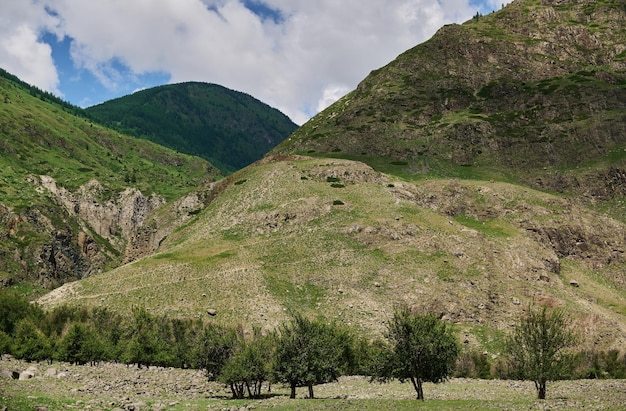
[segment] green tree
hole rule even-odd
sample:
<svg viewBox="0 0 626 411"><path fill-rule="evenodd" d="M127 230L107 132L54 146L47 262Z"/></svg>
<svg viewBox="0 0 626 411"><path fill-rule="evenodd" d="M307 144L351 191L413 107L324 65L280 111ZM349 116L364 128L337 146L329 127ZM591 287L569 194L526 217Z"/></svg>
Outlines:
<svg viewBox="0 0 626 411"><path fill-rule="evenodd" d="M216 381L225 365L231 360L239 343L242 333L230 328L225 327L214 324L208 324L204 329L195 344L194 355L194 368L205 369L209 381Z"/></svg>
<svg viewBox="0 0 626 411"><path fill-rule="evenodd" d="M31 320L26 318L19 321L15 326L14 347L13 354L16 358L28 361L37 361L50 360L52 357L52 345L48 338L35 326Z"/></svg>
<svg viewBox="0 0 626 411"><path fill-rule="evenodd" d="M74 323L69 328L61 340L57 349L59 358L63 361L81 365L88 363L95 363L105 359L105 350L101 340L96 332L88 325L81 323Z"/></svg>
<svg viewBox="0 0 626 411"><path fill-rule="evenodd" d="M423 382L431 382L436 383L443 382L453 372L460 349L456 337L450 325L431 315L418 315L407 308L403 308L396 311L388 327L388 338L390 345L386 348L381 349L377 355L378 360L372 376L380 381L387 381L396 377L402 382L410 380L417 394L417 400L424 400L423 387Z"/></svg>
<svg viewBox="0 0 626 411"><path fill-rule="evenodd" d="M139 366L164 365L168 362L167 353L167 329L167 322L162 319L158 320L143 308L133 308L133 316L130 321L125 338L124 352L122 354L122 359L124 363L131 364L135 363Z"/></svg>
<svg viewBox="0 0 626 411"><path fill-rule="evenodd" d="M255 330L254 336L251 341L241 341L233 356L225 365L221 371L218 380L223 383L230 386L233 394L233 398L243 398L247 391L248 397L260 397L263 383L269 378L272 349L273 335L262 336L259 330Z"/></svg>
<svg viewBox="0 0 626 411"><path fill-rule="evenodd" d="M194 362L193 355L194 343L199 337L202 331L202 320L183 319L175 318L171 320L172 339L171 348L172 354L175 360L175 366L181 368L187 368L192 367Z"/></svg>
<svg viewBox="0 0 626 411"><path fill-rule="evenodd" d="M90 317L90 321L93 327L97 332L101 342L104 352L104 359L111 359L120 360L124 349L122 341L125 331L125 325L122 317L106 308L99 307L95 307L91 310Z"/></svg>
<svg viewBox="0 0 626 411"><path fill-rule="evenodd" d="M545 306L538 310L530 306L527 313L520 319L507 339L508 363L514 377L525 380L530 380L534 382L539 399L545 399L547 382L566 378L572 365L572 356L567 353L567 349L576 343L577 337L570 327L570 321L561 309L548 310Z"/></svg>
<svg viewBox="0 0 626 411"><path fill-rule="evenodd" d="M36 323L43 316L43 312L39 306L30 303L24 298L11 291L4 290L0 290L0 331L2 331L9 335L13 335L16 324L21 320L25 318L29 318Z"/></svg>
<svg viewBox="0 0 626 411"><path fill-rule="evenodd" d="M61 305L46 313L40 322L40 329L49 337L60 337L69 324L76 322L86 322L89 317L89 310L83 307L77 307L65 305Z"/></svg>
<svg viewBox="0 0 626 411"><path fill-rule="evenodd" d="M8 334L3 331L0 331L0 355L13 352L12 351L12 338Z"/></svg>
<svg viewBox="0 0 626 411"><path fill-rule="evenodd" d="M282 326L277 339L275 357L273 363L273 377L276 381L289 384L291 390L289 398L296 398L296 387L307 386L309 398L314 398L313 385L334 381L341 375L349 365L350 352L352 345L349 333L333 324L326 324L320 321L311 321L300 315L296 315L291 322Z"/></svg>

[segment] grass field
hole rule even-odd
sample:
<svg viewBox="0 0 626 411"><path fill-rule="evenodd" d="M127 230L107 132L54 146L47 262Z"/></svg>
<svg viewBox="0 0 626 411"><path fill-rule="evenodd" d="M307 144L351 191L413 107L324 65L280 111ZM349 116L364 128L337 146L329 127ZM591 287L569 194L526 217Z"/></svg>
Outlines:
<svg viewBox="0 0 626 411"><path fill-rule="evenodd" d="M623 410L626 403L626 380L581 380L556 382L548 385L547 400L538 401L532 382L493 380L454 379L442 384L424 384L426 402L417 401L411 384L395 382L387 384L371 383L363 376L342 377L336 382L315 387L315 400L303 398L307 389L299 388L295 400L288 399L289 389L275 384L269 394L265 389L264 399L244 400L231 400L229 391L219 384L207 382L202 372L192 370L166 369L155 367L139 369L118 364L102 364L96 367L84 366L72 366L64 363L44 364L30 364L4 358L0 363L0 372L25 369L33 365L38 369L34 378L24 381L0 378L0 409L15 410L32 410L39 405L46 406L48 411L75 409L107 410L120 409L151 410L240 410L244 409L305 410L523 410ZM56 375L44 376L49 369L55 369Z"/></svg>

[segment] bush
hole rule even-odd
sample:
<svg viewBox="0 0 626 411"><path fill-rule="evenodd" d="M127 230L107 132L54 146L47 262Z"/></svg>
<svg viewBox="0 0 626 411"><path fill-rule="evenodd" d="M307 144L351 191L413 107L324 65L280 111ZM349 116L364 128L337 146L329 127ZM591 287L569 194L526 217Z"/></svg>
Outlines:
<svg viewBox="0 0 626 411"><path fill-rule="evenodd" d="M572 373L572 378L598 379L596 378L612 378L621 379L626 378L626 355L614 349L607 352L601 351L589 351L581 352L576 354L573 363L576 365Z"/></svg>
<svg viewBox="0 0 626 411"><path fill-rule="evenodd" d="M476 350L464 350L459 357L454 372L454 376L460 378L472 378L489 379L493 378L491 361L489 359L487 355Z"/></svg>

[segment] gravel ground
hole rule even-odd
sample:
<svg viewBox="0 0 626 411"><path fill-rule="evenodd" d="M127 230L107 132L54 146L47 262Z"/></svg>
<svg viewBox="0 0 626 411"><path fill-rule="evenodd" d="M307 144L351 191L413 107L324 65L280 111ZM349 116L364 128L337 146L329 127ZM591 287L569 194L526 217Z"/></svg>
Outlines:
<svg viewBox="0 0 626 411"><path fill-rule="evenodd" d="M201 371L153 367L140 369L119 364L105 363L95 366L74 366L64 363L28 363L5 357L0 362L0 410L34 410L38 404L45 405L41 410L173 410L178 409L201 410L282 409L297 409L303 406L307 409L356 409L386 407L409 409L415 394L410 384L391 383L387 384L369 383L365 377L342 377L338 382L315 386L315 397L325 400L295 402L287 398L288 390L281 386L272 386L272 396L262 400L232 401L229 390L217 383L209 383ZM533 383L514 381L453 379L444 384L426 384L424 388L426 402L419 405L429 409L569 410L626 410L626 380L581 380L556 382L548 386L547 401L537 401ZM10 379L11 371L22 372L30 368L35 376L25 380ZM298 398L303 398L307 389L298 389Z"/></svg>

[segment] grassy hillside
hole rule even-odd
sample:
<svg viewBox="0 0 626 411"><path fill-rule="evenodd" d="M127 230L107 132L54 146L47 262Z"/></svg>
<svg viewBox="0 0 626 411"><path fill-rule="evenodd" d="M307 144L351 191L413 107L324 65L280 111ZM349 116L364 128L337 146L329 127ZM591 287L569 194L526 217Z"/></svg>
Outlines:
<svg viewBox="0 0 626 411"><path fill-rule="evenodd" d="M452 180L434 180L416 183L376 172L366 165L344 160L296 158L249 167L224 181L221 195L186 227L171 235L157 254L112 271L58 288L40 301L46 306L67 302L125 310L138 305L175 316L205 316L207 309L217 309L219 321L271 328L295 311L340 320L367 334L380 335L396 304L406 303L458 323L473 342L498 353L497 337L508 329L510 321L532 302L565 307L577 316L577 324L586 336L585 345L619 346L626 337L626 263L604 264L608 245L623 247L624 224L580 207L564 198L505 183ZM579 287L570 286L570 280L578 281Z"/></svg>
<svg viewBox="0 0 626 411"><path fill-rule="evenodd" d="M207 159L225 172L232 172L260 159L271 149L293 132L297 127L287 116L246 94L238 92L213 84L192 82L157 87L145 90L86 109L88 115L107 126L125 133L152 141L175 150Z"/></svg>
<svg viewBox="0 0 626 411"><path fill-rule="evenodd" d="M29 89L6 78L0 78L0 217L0 278L38 281L45 277L57 284L68 278L79 278L89 271L89 263L81 254L78 238L81 231L91 237L105 260L118 260L123 253L123 245L113 245L114 238L108 239L94 233L89 226L66 207L42 185L41 176L51 177L59 188L76 194L86 184L96 179L102 187L93 201L100 203L115 202L122 192L130 188L137 189L147 197L154 196L170 201L177 199L204 184L219 177L219 171L204 160L176 153L150 142L128 137L102 127L67 112L66 107L32 95ZM70 261L66 270L54 263L53 273L46 268L46 257L53 261L57 251Z"/></svg>

